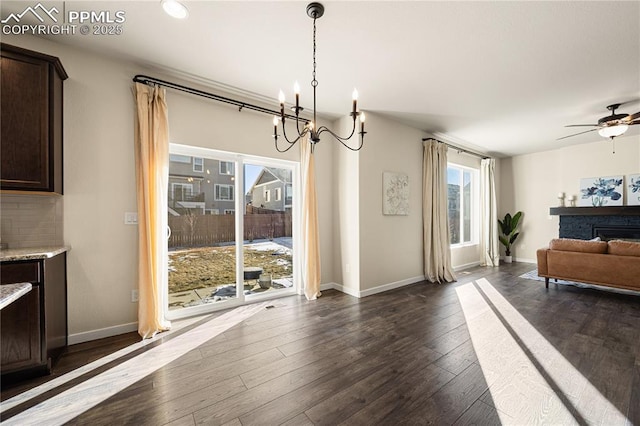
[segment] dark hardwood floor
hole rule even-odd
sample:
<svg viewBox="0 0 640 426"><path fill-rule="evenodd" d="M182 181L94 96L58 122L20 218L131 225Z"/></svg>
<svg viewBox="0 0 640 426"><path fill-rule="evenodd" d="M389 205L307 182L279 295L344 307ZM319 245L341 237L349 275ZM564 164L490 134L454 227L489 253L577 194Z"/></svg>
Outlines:
<svg viewBox="0 0 640 426"><path fill-rule="evenodd" d="M442 285L420 283L360 299L331 290L312 303L296 296L272 301L273 307L261 311L72 419L68 424L89 425L133 424L164 425L222 424L235 425L265 425L530 424L640 424L640 297L552 284L547 291L543 282L518 278L536 265L516 263L495 268L475 268L458 274L458 283ZM135 334L70 347L56 368L54 377L139 341ZM87 374L60 388L45 393L2 413L3 422L93 375ZM189 333L190 326L104 366L101 371ZM2 401L51 379L44 378L2 389Z"/></svg>

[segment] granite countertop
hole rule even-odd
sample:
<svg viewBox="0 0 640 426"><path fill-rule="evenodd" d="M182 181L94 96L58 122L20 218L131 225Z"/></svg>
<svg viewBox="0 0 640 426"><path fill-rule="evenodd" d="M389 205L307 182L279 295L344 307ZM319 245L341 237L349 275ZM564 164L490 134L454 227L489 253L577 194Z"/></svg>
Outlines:
<svg viewBox="0 0 640 426"><path fill-rule="evenodd" d="M32 290L32 283L16 283L14 284L8 284L0 286L0 309L4 308L18 299L25 294Z"/></svg>
<svg viewBox="0 0 640 426"><path fill-rule="evenodd" d="M4 249L0 250L0 262L9 261L34 260L50 258L70 250L70 247L66 246L51 246L47 247L18 248L14 249Z"/></svg>

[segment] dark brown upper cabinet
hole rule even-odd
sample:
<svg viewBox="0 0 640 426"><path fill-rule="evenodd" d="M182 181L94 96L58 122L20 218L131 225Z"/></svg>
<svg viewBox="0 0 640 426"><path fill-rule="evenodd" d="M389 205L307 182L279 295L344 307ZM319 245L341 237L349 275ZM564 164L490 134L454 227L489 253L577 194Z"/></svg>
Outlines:
<svg viewBox="0 0 640 426"><path fill-rule="evenodd" d="M68 77L58 58L2 43L1 50L0 125L1 129L0 138L0 190L49 192L63 194L63 174L62 165L63 143L63 81Z"/></svg>

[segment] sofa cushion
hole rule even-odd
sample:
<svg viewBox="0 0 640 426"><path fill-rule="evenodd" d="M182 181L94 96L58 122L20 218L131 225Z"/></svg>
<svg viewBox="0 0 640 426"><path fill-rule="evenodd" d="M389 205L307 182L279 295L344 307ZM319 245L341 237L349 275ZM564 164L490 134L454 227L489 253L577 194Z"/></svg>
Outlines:
<svg viewBox="0 0 640 426"><path fill-rule="evenodd" d="M563 251L580 252L588 253L607 254L608 245L607 242L601 241L593 241L561 238L551 240L550 247L551 250Z"/></svg>
<svg viewBox="0 0 640 426"><path fill-rule="evenodd" d="M628 256L633 256L640 257L640 243L628 241L618 240L609 241L608 252L613 255Z"/></svg>

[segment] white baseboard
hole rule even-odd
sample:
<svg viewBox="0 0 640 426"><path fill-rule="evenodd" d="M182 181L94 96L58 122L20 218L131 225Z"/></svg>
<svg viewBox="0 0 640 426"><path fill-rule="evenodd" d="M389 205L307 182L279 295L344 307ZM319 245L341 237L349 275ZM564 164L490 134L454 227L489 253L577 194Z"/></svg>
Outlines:
<svg viewBox="0 0 640 426"><path fill-rule="evenodd" d="M514 258L514 261L518 262L527 263L537 264L537 259L532 259L522 258L516 257L518 258Z"/></svg>
<svg viewBox="0 0 640 426"><path fill-rule="evenodd" d="M357 291L345 287L340 284L334 282L330 283L321 284L321 290L334 289L354 297L361 298L409 285L425 280L425 276L417 276L410 278L386 284L385 284L361 291Z"/></svg>
<svg viewBox="0 0 640 426"><path fill-rule="evenodd" d="M121 325L83 332L69 335L68 338L68 345L72 345L114 336L127 333L138 330L138 322Z"/></svg>
<svg viewBox="0 0 640 426"><path fill-rule="evenodd" d="M334 289L354 297L360 298L361 297L358 291L345 287L340 284L336 283L332 283Z"/></svg>
<svg viewBox="0 0 640 426"><path fill-rule="evenodd" d="M482 263L479 261L475 261L477 262L473 262L466 264L457 266L453 268L456 272L467 269L477 266L478 266Z"/></svg>
<svg viewBox="0 0 640 426"><path fill-rule="evenodd" d="M324 283L320 285L320 291L323 291L333 289L337 289L338 284L333 282L328 282L330 283Z"/></svg>
<svg viewBox="0 0 640 426"><path fill-rule="evenodd" d="M386 284L362 291L359 292L359 297L366 297L375 294L380 293L405 286L419 282L425 280L424 274L420 276L417 276Z"/></svg>

